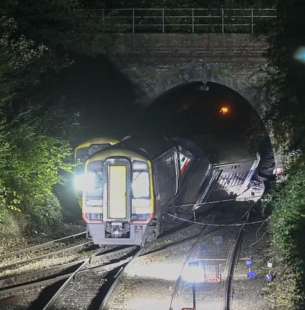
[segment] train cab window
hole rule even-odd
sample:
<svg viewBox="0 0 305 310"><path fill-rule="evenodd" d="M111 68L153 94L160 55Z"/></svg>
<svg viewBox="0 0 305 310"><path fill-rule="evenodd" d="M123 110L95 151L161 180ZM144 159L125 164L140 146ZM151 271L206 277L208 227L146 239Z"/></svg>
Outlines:
<svg viewBox="0 0 305 310"><path fill-rule="evenodd" d="M132 188L133 198L139 199L140 198L150 198L150 183L148 169L147 163L146 163L142 161L134 161L132 166L133 168L132 184Z"/></svg>
<svg viewBox="0 0 305 310"><path fill-rule="evenodd" d="M148 172L140 171L134 171L133 174L132 187L133 197L136 198L149 198L149 176Z"/></svg>
<svg viewBox="0 0 305 310"><path fill-rule="evenodd" d="M102 205L103 195L103 168L102 161L97 161L90 163L87 168L87 176L91 177L86 180L87 184L87 189L85 193L86 200L86 204L89 205Z"/></svg>
<svg viewBox="0 0 305 310"><path fill-rule="evenodd" d="M156 160L154 164L155 177L157 193L157 197L162 201L167 201L171 198L177 193L179 176L178 169L178 159L177 161L178 155L176 150L177 149L173 148L163 154L158 158Z"/></svg>

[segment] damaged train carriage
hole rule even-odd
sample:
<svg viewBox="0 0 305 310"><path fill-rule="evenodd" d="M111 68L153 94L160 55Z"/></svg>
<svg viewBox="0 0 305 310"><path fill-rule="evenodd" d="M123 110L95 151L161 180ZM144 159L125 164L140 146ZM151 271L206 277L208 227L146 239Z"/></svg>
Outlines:
<svg viewBox="0 0 305 310"><path fill-rule="evenodd" d="M211 165L200 149L195 146L192 142L180 139L172 140L165 138L146 139L132 137L103 151L97 153L87 160L85 168L86 181L87 185L82 197L83 218L87 225L87 229L95 244L127 244L142 245L147 238L156 237L166 229L163 219L165 214L175 205L187 202L197 202L204 189L209 186L212 175Z"/></svg>

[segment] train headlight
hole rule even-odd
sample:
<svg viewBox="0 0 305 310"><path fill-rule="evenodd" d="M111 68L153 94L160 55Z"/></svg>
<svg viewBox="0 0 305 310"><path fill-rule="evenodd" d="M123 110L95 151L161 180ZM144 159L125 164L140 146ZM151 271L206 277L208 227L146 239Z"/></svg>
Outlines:
<svg viewBox="0 0 305 310"><path fill-rule="evenodd" d="M76 191L87 192L92 192L95 190L96 184L96 177L95 173L89 172L88 173L82 174L78 174L74 176L74 187Z"/></svg>

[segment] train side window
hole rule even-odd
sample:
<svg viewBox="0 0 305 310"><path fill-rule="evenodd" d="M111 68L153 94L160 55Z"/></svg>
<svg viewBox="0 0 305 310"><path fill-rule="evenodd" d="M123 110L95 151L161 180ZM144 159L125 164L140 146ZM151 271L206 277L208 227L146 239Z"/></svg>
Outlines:
<svg viewBox="0 0 305 310"><path fill-rule="evenodd" d="M155 160L154 165L155 179L157 194L162 202L166 202L176 194L177 190L178 183L177 168L177 153L175 148L173 148L163 154Z"/></svg>

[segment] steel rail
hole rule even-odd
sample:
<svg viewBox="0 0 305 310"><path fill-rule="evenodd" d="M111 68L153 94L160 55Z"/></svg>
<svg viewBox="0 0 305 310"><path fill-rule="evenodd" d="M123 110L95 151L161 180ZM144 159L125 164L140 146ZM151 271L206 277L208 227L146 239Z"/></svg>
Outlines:
<svg viewBox="0 0 305 310"><path fill-rule="evenodd" d="M59 280L67 278L72 274L72 272L61 274L66 270L70 268L75 267L80 264L83 265L87 260L90 264L86 269L87 270L100 267L101 263L97 266L98 262L93 264L93 267L91 267L91 263L93 257L99 257L99 261L103 258L107 261L113 256L117 256L119 251L123 250L115 247L109 251L111 252L102 253L105 249L100 249L94 254L87 258L53 267L47 269L33 274L27 275L22 274L20 275L0 280L2 286L0 289L0 299L3 299L5 295L10 294L16 294L20 291L23 291L43 285L46 283L56 282L57 278ZM110 260L109 265L112 263Z"/></svg>
<svg viewBox="0 0 305 310"><path fill-rule="evenodd" d="M87 232L85 231L83 232L67 236L57 239L49 241L39 244L22 249L15 251L10 252L5 254L4 256L2 255L1 254L1 259L4 259L9 258L13 256L17 256L26 252L30 252L34 250L42 248L47 246L52 245L58 242L70 239L84 235L86 235Z"/></svg>
<svg viewBox="0 0 305 310"><path fill-rule="evenodd" d="M7 289L20 286L25 285L29 283L37 281L41 281L46 278L50 278L57 274L61 273L65 270L77 265L83 262L85 258L83 259L77 260L72 262L59 265L55 266L53 266L47 269L39 270L32 272L28 272L17 275L12 276L5 278L0 279L0 294Z"/></svg>
<svg viewBox="0 0 305 310"><path fill-rule="evenodd" d="M27 263L30 263L34 261L49 257L55 256L61 253L65 253L68 252L73 251L76 249L88 246L88 245L92 245L92 241L86 241L86 242L61 249L47 253L29 258L27 258L14 262L10 264L4 264L0 265L0 272L2 272L9 269L10 270L17 267L18 265L22 265L21 266Z"/></svg>
<svg viewBox="0 0 305 310"><path fill-rule="evenodd" d="M251 206L246 213L247 217L245 222L239 230L236 238L235 239L233 250L231 251L226 259L227 273L228 275L225 284L225 295L224 293L225 305L224 310L230 310L231 291L232 287L232 283L235 265L242 239L242 233L246 225L249 220L251 212L253 206ZM171 299L169 310L173 310L173 306L174 300L177 295L179 286L182 280L182 274L186 265L189 261L193 254L195 252L203 234L210 225L206 225L202 223L203 228L196 240L189 251L189 253L186 258L181 269L178 277L176 281L173 293ZM225 260L222 258L220 259L213 259L216 260Z"/></svg>
<svg viewBox="0 0 305 310"><path fill-rule="evenodd" d="M107 255L110 259L112 255L113 256L118 256L118 252L122 251L123 252L129 249L130 247L124 248L116 251L116 247L113 252L106 253L99 256L102 252L100 250L89 258L85 260L79 268L69 275L67 279L61 286L48 302L43 308L42 310L50 310L55 304L58 299L63 293L70 282L74 279L77 274L86 272L89 270L96 269L100 268L99 273L103 273L107 275L107 274L115 269L122 267L122 264L128 265L132 260L134 256L126 258L127 253L122 253L126 255L121 255L121 262L118 258L116 262L110 261L106 262L101 262L97 264L93 262L93 267L90 262L96 258L100 261L105 260L107 261ZM135 247L131 247L131 253L133 253ZM139 251L137 248L137 252Z"/></svg>
<svg viewBox="0 0 305 310"><path fill-rule="evenodd" d="M231 298L232 288L232 284L235 267L241 244L242 240L242 235L248 221L249 221L253 207L254 206L251 206L248 211L248 212L245 223L240 229L235 240L235 242L231 252L228 257L227 266L228 266L227 271L227 275L225 283L224 305L224 310L230 310Z"/></svg>
<svg viewBox="0 0 305 310"><path fill-rule="evenodd" d="M101 310L105 310L105 306L106 306L113 292L118 285L119 281L123 274L123 272L127 266L128 266L138 257L144 252L144 247L140 248L140 246L137 251L132 257L125 265L121 266L117 273L115 274L113 283L112 283L105 296L103 299L103 300L99 309Z"/></svg>
<svg viewBox="0 0 305 310"><path fill-rule="evenodd" d="M172 294L170 303L169 310L172 310L174 300L177 294L178 288L182 279L182 274L186 265L190 258L193 253L197 247L198 244L202 236L206 231L209 227L207 226L203 226L200 232L196 238L183 263L178 277L175 283L174 289ZM202 202L202 199L204 199L203 194L201 194L193 206L193 209L194 207Z"/></svg>
<svg viewBox="0 0 305 310"><path fill-rule="evenodd" d="M42 310L44 310L51 309L51 308L55 303L58 297L59 297L66 287L79 271L80 271L89 263L90 259L91 258L87 258L73 273L71 273L67 279L60 287L57 291L43 308Z"/></svg>
<svg viewBox="0 0 305 310"><path fill-rule="evenodd" d="M188 262L193 254L196 250L199 243L201 239L203 234L205 233L208 228L207 226L206 226L202 228L201 231L196 238L183 263L176 281L175 284L173 292L171 296L169 310L173 310L173 305L175 298L176 297L178 293L178 289L182 280L182 275L185 268Z"/></svg>
<svg viewBox="0 0 305 310"><path fill-rule="evenodd" d="M57 276L47 279L43 279L38 281L34 281L30 283L19 285L15 287L8 288L0 292L0 301L7 298L20 294L20 292L23 292L33 290L51 285L59 281L67 279L72 273L68 273L68 274L57 275Z"/></svg>

